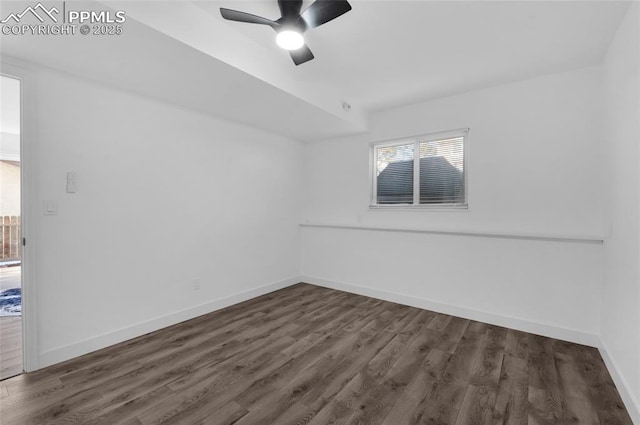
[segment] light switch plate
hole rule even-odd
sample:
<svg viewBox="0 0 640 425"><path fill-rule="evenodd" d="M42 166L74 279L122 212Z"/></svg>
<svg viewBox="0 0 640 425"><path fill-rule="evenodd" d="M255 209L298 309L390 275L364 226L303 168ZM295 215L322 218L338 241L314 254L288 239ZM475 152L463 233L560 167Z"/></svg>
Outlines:
<svg viewBox="0 0 640 425"><path fill-rule="evenodd" d="M44 215L56 215L57 213L57 205L56 201L50 200L45 200L43 203L43 209Z"/></svg>
<svg viewBox="0 0 640 425"><path fill-rule="evenodd" d="M77 176L76 172L67 172L66 191L68 193L76 193L77 191Z"/></svg>

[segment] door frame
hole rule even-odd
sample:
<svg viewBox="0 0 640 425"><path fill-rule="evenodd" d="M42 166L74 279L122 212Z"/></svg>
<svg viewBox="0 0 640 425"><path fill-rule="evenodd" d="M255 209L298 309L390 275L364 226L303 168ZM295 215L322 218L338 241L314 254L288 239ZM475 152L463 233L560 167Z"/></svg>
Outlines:
<svg viewBox="0 0 640 425"><path fill-rule="evenodd" d="M35 263L35 254L36 238L35 229L36 205L35 174L35 150L37 122L35 97L36 89L36 80L34 74L27 65L3 55L0 62L0 75L20 80L20 97L21 101L20 126L20 161L21 183L21 235L27 243L22 245L21 268L22 306L23 372L30 372L39 369L38 325L37 320L38 314Z"/></svg>

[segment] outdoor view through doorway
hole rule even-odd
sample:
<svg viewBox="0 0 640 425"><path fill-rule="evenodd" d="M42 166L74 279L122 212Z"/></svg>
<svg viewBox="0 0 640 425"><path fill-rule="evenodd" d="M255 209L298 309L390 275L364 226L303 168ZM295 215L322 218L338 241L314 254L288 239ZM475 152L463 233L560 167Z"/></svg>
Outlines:
<svg viewBox="0 0 640 425"><path fill-rule="evenodd" d="M22 338L21 253L21 163L20 151L21 93L20 80L2 75L0 79L0 238L2 245L0 252L0 380L22 373L23 369Z"/></svg>

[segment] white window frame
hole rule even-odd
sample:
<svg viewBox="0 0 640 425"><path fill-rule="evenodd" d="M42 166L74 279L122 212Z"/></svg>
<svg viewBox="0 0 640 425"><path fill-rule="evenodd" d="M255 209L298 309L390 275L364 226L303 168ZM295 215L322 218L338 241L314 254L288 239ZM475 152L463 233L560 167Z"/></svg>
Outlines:
<svg viewBox="0 0 640 425"><path fill-rule="evenodd" d="M469 196L468 173L469 149L469 128L463 128L461 129L451 130L415 136L399 139L376 142L370 144L370 209L391 210L400 210L404 209L415 210L456 211L469 211L469 206L468 202ZM460 203L432 204L420 204L420 193L419 189L420 175L420 164L419 159L420 151L419 146L421 143L451 138L458 138L463 137L463 155L464 201ZM408 143L413 143L414 145L413 204L377 204L377 178L376 171L377 167L376 152L377 148L410 144Z"/></svg>

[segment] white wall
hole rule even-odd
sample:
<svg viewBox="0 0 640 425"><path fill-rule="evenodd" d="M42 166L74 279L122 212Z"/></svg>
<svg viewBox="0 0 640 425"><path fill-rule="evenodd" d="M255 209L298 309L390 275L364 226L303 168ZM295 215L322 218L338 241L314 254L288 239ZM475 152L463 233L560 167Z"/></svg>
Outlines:
<svg viewBox="0 0 640 425"><path fill-rule="evenodd" d="M299 206L300 143L205 116L86 81L42 69L36 71L37 138L30 140L32 157L25 157L25 167L32 171L35 201L56 200L58 215L44 217L39 203L35 218L35 284L37 289L40 367L168 325L297 281L299 257ZM66 171L78 173L78 193L65 194ZM191 281L200 278L201 290L191 290Z"/></svg>
<svg viewBox="0 0 640 425"><path fill-rule="evenodd" d="M610 180L606 191L609 195L606 204L610 206L607 219L610 224L610 234L604 245L605 260L602 305L602 337L603 345L610 358L612 369L617 373L628 390L625 401L636 422L640 423L640 151L640 86L639 82L640 66L640 6L636 1L630 8L609 49L604 64L604 80L606 115L605 128L605 139L609 148L608 153ZM635 404L635 410L631 408L630 402Z"/></svg>
<svg viewBox="0 0 640 425"><path fill-rule="evenodd" d="M305 218L311 221L324 220L386 224L425 225L431 227L460 227L475 229L558 234L602 234L602 200L597 196L603 189L601 130L602 119L600 68L594 67L476 91L461 95L380 112L371 117L372 127L371 134L310 144L305 150L308 181L306 187ZM368 143L378 141L465 127L470 127L469 178L469 195L470 213L393 213L369 210L369 166Z"/></svg>
<svg viewBox="0 0 640 425"><path fill-rule="evenodd" d="M371 118L373 129L369 135L311 144L305 148L306 191L303 221L323 223L496 233L603 238L603 190L601 70L595 67L505 85L377 113ZM302 273L311 281L355 285L373 291L405 295L456 313L594 345L597 341L602 265L602 244L592 243L474 237L303 227ZM469 212L369 211L369 142L464 127L469 127Z"/></svg>
<svg viewBox="0 0 640 425"><path fill-rule="evenodd" d="M303 272L306 281L352 291L473 319L593 345L596 341L594 336L598 323L597 307L602 245L588 244L442 235L316 228L305 228L303 230Z"/></svg>

